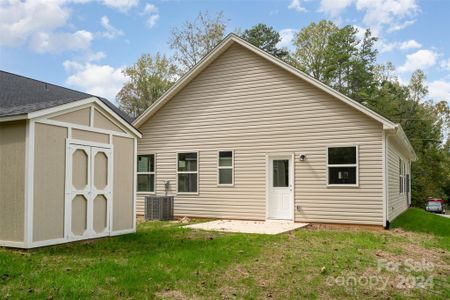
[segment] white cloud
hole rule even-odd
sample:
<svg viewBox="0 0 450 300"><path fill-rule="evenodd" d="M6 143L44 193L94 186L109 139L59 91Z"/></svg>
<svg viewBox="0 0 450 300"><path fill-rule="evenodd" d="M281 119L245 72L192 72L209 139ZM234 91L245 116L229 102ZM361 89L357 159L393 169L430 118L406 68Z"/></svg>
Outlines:
<svg viewBox="0 0 450 300"><path fill-rule="evenodd" d="M401 50L416 49L421 48L422 46L421 44L414 40L410 40L400 43L399 47Z"/></svg>
<svg viewBox="0 0 450 300"><path fill-rule="evenodd" d="M160 19L160 15L158 13L158 9L155 5L148 3L147 3L144 9L143 14L143 15L147 15L146 25L150 28L154 27L159 19Z"/></svg>
<svg viewBox="0 0 450 300"><path fill-rule="evenodd" d="M398 68L399 72L411 72L417 69L426 69L436 64L437 59L438 57L437 53L431 50L427 50L423 49L411 54L406 56L406 60L404 64Z"/></svg>
<svg viewBox="0 0 450 300"><path fill-rule="evenodd" d="M396 49L403 50L418 49L422 47L422 45L416 41L414 40L410 40L402 42L398 42L386 43L382 40L377 41L377 47L381 53L389 52L394 50Z"/></svg>
<svg viewBox="0 0 450 300"><path fill-rule="evenodd" d="M335 17L340 14L342 10L346 8L352 4L353 0L321 0L320 5L319 11L327 14L331 16Z"/></svg>
<svg viewBox="0 0 450 300"><path fill-rule="evenodd" d="M303 7L301 5L300 0L292 0L288 7L290 9L297 10L295 11L302 12L307 12L307 10Z"/></svg>
<svg viewBox="0 0 450 300"><path fill-rule="evenodd" d="M277 44L277 47L288 47L290 46L292 41L294 38L296 31L295 29L286 28L279 31L280 37L281 37L281 41Z"/></svg>
<svg viewBox="0 0 450 300"><path fill-rule="evenodd" d="M100 51L93 53L88 53L86 56L86 61L90 62L94 61L98 61L103 59L107 56L106 55L104 52Z"/></svg>
<svg viewBox="0 0 450 300"><path fill-rule="evenodd" d="M136 6L139 4L139 0L102 0L102 3L107 6L117 9L121 11L127 11L131 8Z"/></svg>
<svg viewBox="0 0 450 300"><path fill-rule="evenodd" d="M90 47L93 37L91 32L84 30L80 30L72 32L64 30L70 17L70 10L67 4L74 3L84 3L83 0L27 0L23 1L11 0L0 0L0 46L17 47L27 44L33 50L39 53L57 53L65 51L86 49Z"/></svg>
<svg viewBox="0 0 450 300"><path fill-rule="evenodd" d="M383 26L389 26L388 30L392 30L394 28L401 28L402 26L398 24L404 19L415 15L420 10L415 0L356 0L356 9L365 12L365 14L362 21L367 25L380 31Z"/></svg>
<svg viewBox="0 0 450 300"><path fill-rule="evenodd" d="M88 49L90 46L93 39L92 33L84 30L80 30L73 33L60 32L52 33L40 32L34 35L30 42L30 48L39 53L58 53L63 52L69 50L73 50Z"/></svg>
<svg viewBox="0 0 450 300"><path fill-rule="evenodd" d="M399 24L394 24L389 27L387 31L388 32L392 32L401 30L409 26L414 24L417 21L415 20L409 20Z"/></svg>
<svg viewBox="0 0 450 300"><path fill-rule="evenodd" d="M149 28L151 28L155 26L160 17L159 15L151 15L147 20L147 22L146 23Z"/></svg>
<svg viewBox="0 0 450 300"><path fill-rule="evenodd" d="M377 41L376 46L378 49L380 53L384 53L389 52L393 50L397 47L397 43L387 43L380 39L380 40Z"/></svg>
<svg viewBox="0 0 450 300"><path fill-rule="evenodd" d="M158 13L158 9L155 5L148 3L147 3L144 9L144 13L147 14L149 14Z"/></svg>
<svg viewBox="0 0 450 300"><path fill-rule="evenodd" d="M430 83L428 83L429 93L430 98L431 98L438 101L443 100L450 101L450 82L442 80L437 80Z"/></svg>
<svg viewBox="0 0 450 300"><path fill-rule="evenodd" d="M368 27L377 35L385 29L389 32L397 31L405 28L411 25L416 21L412 19L420 10L416 0L321 0L320 3L319 11L324 13L334 18L338 18L341 13L347 8L354 5L356 9L364 14L363 19L364 25ZM291 6L295 3L299 4L299 1L292 1Z"/></svg>
<svg viewBox="0 0 450 300"><path fill-rule="evenodd" d="M66 83L71 86L91 94L107 98L107 99L114 100L116 96L126 81L126 77L122 72L123 67L115 68L109 65L102 65L90 63L84 63L84 64L77 62L68 60L63 63L65 70L71 74L67 79Z"/></svg>
<svg viewBox="0 0 450 300"><path fill-rule="evenodd" d="M42 32L50 32L65 25L70 15L69 9L64 6L64 2L61 0L48 1L44 0L35 0L21 1L7 0L5 1L0 1L0 45L14 47L19 46L25 42L31 37Z"/></svg>
<svg viewBox="0 0 450 300"><path fill-rule="evenodd" d="M353 25L354 28L357 29L356 36L359 40L362 40L364 38L366 30L368 29L366 28L364 28L357 25Z"/></svg>
<svg viewBox="0 0 450 300"><path fill-rule="evenodd" d="M440 62L440 65L441 67L450 71L450 59L449 57L446 61L445 59Z"/></svg>
<svg viewBox="0 0 450 300"><path fill-rule="evenodd" d="M124 35L123 31L119 29L116 28L110 24L110 21L108 17L106 16L102 16L101 20L101 24L105 31L100 33L101 36L106 38L109 39L114 39L120 36Z"/></svg>

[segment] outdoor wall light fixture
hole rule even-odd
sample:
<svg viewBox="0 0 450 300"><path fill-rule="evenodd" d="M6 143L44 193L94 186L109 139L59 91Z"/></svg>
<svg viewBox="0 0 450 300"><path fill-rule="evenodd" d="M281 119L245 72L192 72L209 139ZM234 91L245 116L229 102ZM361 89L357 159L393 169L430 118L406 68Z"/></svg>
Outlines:
<svg viewBox="0 0 450 300"><path fill-rule="evenodd" d="M299 156L300 161L305 161L306 159L306 155L302 154Z"/></svg>

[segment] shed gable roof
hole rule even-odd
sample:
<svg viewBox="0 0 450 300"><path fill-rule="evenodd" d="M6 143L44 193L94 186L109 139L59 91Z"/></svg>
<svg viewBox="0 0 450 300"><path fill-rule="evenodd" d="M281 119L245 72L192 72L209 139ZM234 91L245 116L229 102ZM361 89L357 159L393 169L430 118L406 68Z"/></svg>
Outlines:
<svg viewBox="0 0 450 300"><path fill-rule="evenodd" d="M22 76L0 70L0 118L25 114L66 104L85 99L95 97L105 104L119 116L127 122L131 124L132 119L106 99L63 87Z"/></svg>
<svg viewBox="0 0 450 300"><path fill-rule="evenodd" d="M62 111L69 108L90 103L97 103L131 132L141 138L141 133L133 126L131 118L105 98L95 96L82 92L18 75L0 70L0 122L17 119L28 119L42 116L57 111Z"/></svg>

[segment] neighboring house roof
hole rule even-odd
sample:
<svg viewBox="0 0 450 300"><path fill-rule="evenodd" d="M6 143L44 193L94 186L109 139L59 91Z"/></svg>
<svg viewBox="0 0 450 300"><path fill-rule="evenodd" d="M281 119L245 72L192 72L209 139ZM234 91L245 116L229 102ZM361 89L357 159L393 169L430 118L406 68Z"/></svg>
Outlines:
<svg viewBox="0 0 450 300"><path fill-rule="evenodd" d="M106 99L45 82L25 77L0 70L0 118L23 115L42 110L94 97L98 99L102 102L129 124L131 125L132 119L126 114Z"/></svg>
<svg viewBox="0 0 450 300"><path fill-rule="evenodd" d="M382 124L384 129L395 132L396 136L400 136L403 144L411 154L414 160L416 156L412 147L403 132L400 125L396 124L356 101L342 94L312 77L255 46L234 34L230 34L210 52L205 57L183 76L167 91L152 105L133 121L133 125L138 128L143 124L170 100L201 72L225 51L233 44L238 44L289 72L314 86L331 95L337 99L351 106L357 110Z"/></svg>

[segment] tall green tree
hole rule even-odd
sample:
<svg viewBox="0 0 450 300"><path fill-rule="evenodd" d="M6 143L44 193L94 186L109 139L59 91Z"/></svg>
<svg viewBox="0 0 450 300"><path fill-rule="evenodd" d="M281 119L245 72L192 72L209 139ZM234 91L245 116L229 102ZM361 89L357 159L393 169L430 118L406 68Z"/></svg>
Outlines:
<svg viewBox="0 0 450 300"><path fill-rule="evenodd" d="M177 68L170 60L163 55L157 53L154 57L149 54L145 54L138 58L137 62L131 66L122 71L129 79L118 93L117 97L120 108L132 117L137 117L159 98L174 82L177 77Z"/></svg>
<svg viewBox="0 0 450 300"><path fill-rule="evenodd" d="M375 47L376 38L372 37L371 32L367 29L362 40L358 39L358 30L352 26L345 26L340 28L330 21L323 20L318 23L312 23L298 32L293 43L296 47L295 51L292 55L294 63L298 68L333 88L359 102L364 102L367 104L372 101L373 92L375 88L374 78L375 73L377 51Z"/></svg>
<svg viewBox="0 0 450 300"><path fill-rule="evenodd" d="M260 23L251 28L246 30L242 33L241 37L257 47L281 59L285 59L289 52L286 49L280 48L276 45L282 40L280 34L270 26Z"/></svg>
<svg viewBox="0 0 450 300"><path fill-rule="evenodd" d="M413 147L418 157L417 161L413 163L412 170L412 194L413 204L417 206L423 206L427 197L449 197L446 193L449 181L448 170L449 166L448 153L444 152L443 141L443 129L444 124L442 116L439 112L439 105L426 100L428 89L425 83L427 79L421 70L417 70L412 75L408 85L401 85L395 77L385 76L376 76L376 78L384 78L383 81L378 82L378 87L374 94L377 100L372 108L397 123L401 124Z"/></svg>
<svg viewBox="0 0 450 300"><path fill-rule="evenodd" d="M196 64L223 39L226 27L226 21L223 12L220 12L213 16L210 16L206 10L205 12L200 12L196 18L185 22L179 27L173 28L168 42L171 49L175 52L173 57L176 63L178 63L181 75L190 69Z"/></svg>
<svg viewBox="0 0 450 300"><path fill-rule="evenodd" d="M338 27L330 21L323 20L318 23L312 23L298 32L295 37L293 43L296 48L292 56L294 60L292 63L299 69L305 72L315 78L329 85L329 79L327 74L331 64L329 60L330 49L329 42L332 36L338 31Z"/></svg>

